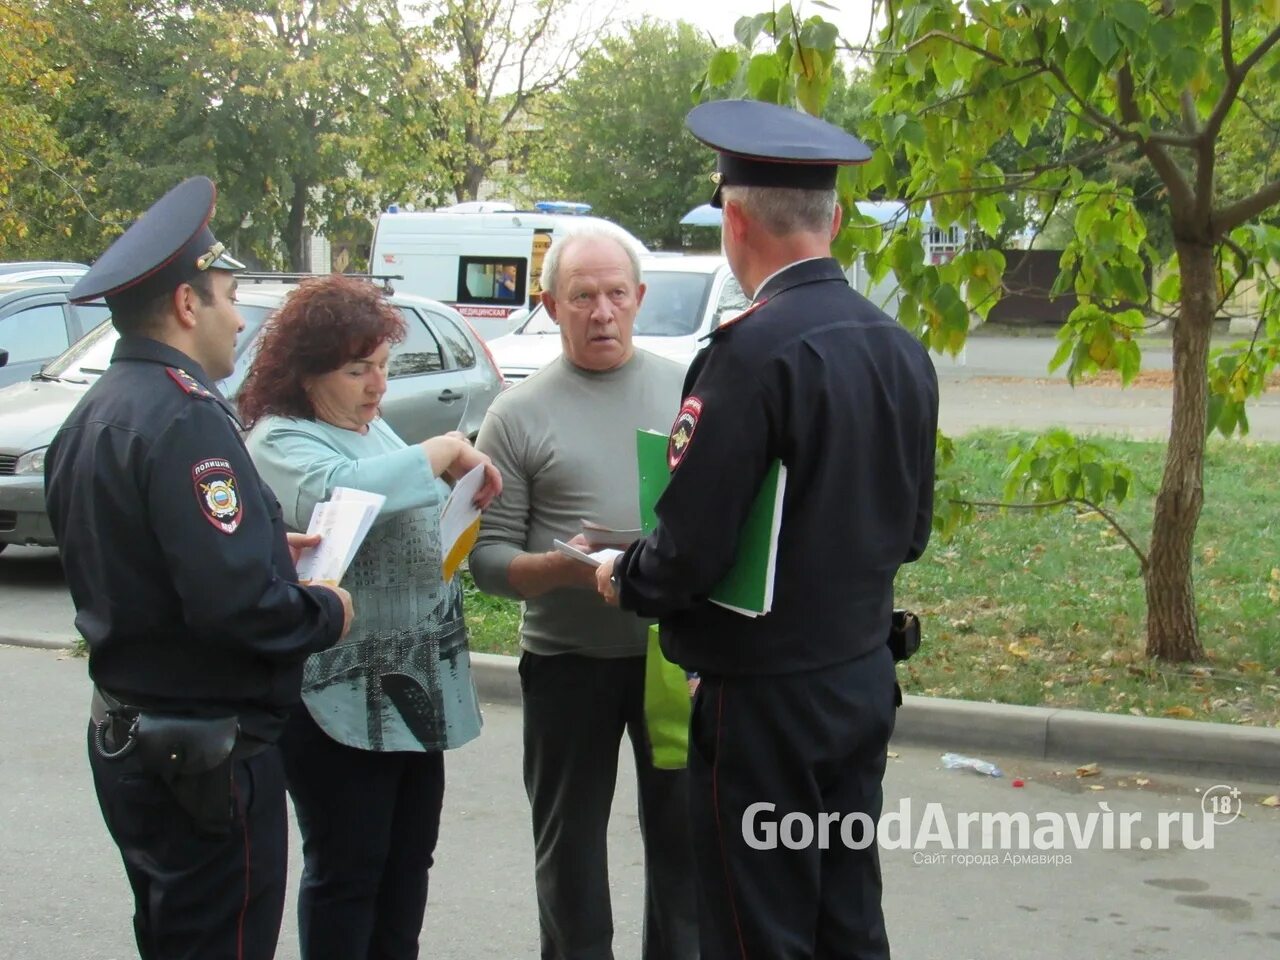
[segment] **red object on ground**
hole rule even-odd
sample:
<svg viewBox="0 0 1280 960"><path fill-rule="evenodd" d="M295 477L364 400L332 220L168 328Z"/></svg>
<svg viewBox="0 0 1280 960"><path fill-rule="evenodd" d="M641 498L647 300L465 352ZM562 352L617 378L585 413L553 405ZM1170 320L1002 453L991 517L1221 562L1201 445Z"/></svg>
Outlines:
<svg viewBox="0 0 1280 960"><path fill-rule="evenodd" d="M1025 784L1023 779L1018 778L1013 780L1012 781L1012 786L1016 788L1024 787Z"/></svg>

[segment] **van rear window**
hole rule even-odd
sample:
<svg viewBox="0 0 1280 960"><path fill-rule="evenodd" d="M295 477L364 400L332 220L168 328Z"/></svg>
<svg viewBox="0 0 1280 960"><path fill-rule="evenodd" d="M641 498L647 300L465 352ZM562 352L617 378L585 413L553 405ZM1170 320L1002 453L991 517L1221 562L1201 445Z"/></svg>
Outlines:
<svg viewBox="0 0 1280 960"><path fill-rule="evenodd" d="M524 305L528 272L528 261L524 258L498 257L470 257L464 256L459 258L459 267L456 302L470 304L485 304L519 306Z"/></svg>

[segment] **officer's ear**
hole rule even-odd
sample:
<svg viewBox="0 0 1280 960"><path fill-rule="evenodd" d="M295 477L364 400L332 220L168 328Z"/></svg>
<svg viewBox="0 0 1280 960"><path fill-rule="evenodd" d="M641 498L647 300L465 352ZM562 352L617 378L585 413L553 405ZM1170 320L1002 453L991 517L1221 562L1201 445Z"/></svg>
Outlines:
<svg viewBox="0 0 1280 960"><path fill-rule="evenodd" d="M182 283L174 291L172 295L175 314L181 327L188 330L193 329L196 325L196 309L201 302L198 291L190 284Z"/></svg>
<svg viewBox="0 0 1280 960"><path fill-rule="evenodd" d="M722 209L722 228L727 238L731 236L734 241L741 245L745 239L749 222L749 218L744 209L740 200L724 198Z"/></svg>
<svg viewBox="0 0 1280 960"><path fill-rule="evenodd" d="M840 230L842 219L843 210L841 204L837 201L834 206L832 222L830 232L829 240L833 242Z"/></svg>

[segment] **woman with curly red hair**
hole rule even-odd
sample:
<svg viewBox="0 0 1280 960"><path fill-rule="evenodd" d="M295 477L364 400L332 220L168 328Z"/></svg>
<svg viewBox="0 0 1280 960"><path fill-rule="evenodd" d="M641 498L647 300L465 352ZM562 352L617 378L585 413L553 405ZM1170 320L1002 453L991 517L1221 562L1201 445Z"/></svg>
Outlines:
<svg viewBox="0 0 1280 960"><path fill-rule="evenodd" d="M332 275L303 282L268 322L237 403L251 430L247 444L261 474L280 499L285 522L305 531L315 504L329 499L335 487L349 487L385 495L387 499L344 579L360 613L345 641L306 660L301 700L280 741L286 776L303 839L304 872L297 906L303 959L415 958L427 900L428 874L437 838L444 786L443 753L478 736L481 718L470 668L460 583L442 580L439 516L451 482L481 464L487 474L478 504L485 507L502 489L498 471L458 433L406 446L379 416L391 346L405 337L405 320L378 289L363 279Z"/></svg>

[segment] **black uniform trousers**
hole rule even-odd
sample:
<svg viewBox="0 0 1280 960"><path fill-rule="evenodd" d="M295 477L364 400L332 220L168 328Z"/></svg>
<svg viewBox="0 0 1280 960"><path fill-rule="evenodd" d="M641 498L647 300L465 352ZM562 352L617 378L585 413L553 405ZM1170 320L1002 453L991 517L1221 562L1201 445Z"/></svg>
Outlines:
<svg viewBox="0 0 1280 960"><path fill-rule="evenodd" d="M524 728L524 778L531 806L535 851L535 876L543 960L612 960L613 921L609 891L607 829L616 783L620 741L625 730L631 741L637 776L640 824L645 860L645 911L642 956L645 960L694 960L698 955L696 895L688 817L687 775L685 770L659 770L653 766L643 716L645 657L593 658L574 654L542 655L525 652L520 657Z"/></svg>
<svg viewBox="0 0 1280 960"><path fill-rule="evenodd" d="M855 660L803 673L724 677L703 675L695 700L690 739L690 805L699 880L702 960L887 960L889 952L881 905L881 876L876 842L855 819L846 845L838 823L828 821L826 850L820 844L822 814L865 814L871 825L880 817L887 744L894 724L894 670L887 646ZM782 823L789 814L802 814L814 828L807 845L801 817ZM761 847L776 838L775 849L755 849L748 840ZM784 837L800 848L784 846Z"/></svg>
<svg viewBox="0 0 1280 960"><path fill-rule="evenodd" d="M199 832L160 777L141 771L135 755L112 761L100 756L94 744L94 723L88 729L90 764L100 807L110 835L120 850L135 900L134 929L141 960L270 960L275 954L286 892L287 834L283 776L279 755L274 745L252 756L233 761L233 796L236 812L229 834L221 837Z"/></svg>
<svg viewBox="0 0 1280 960"><path fill-rule="evenodd" d="M303 705L294 709L280 742L287 782L303 842L304 869L298 899L299 938L303 960L411 960L419 956L419 942L428 896L428 877L438 837L445 782L444 761L442 752L372 751L349 747L326 735Z"/></svg>

